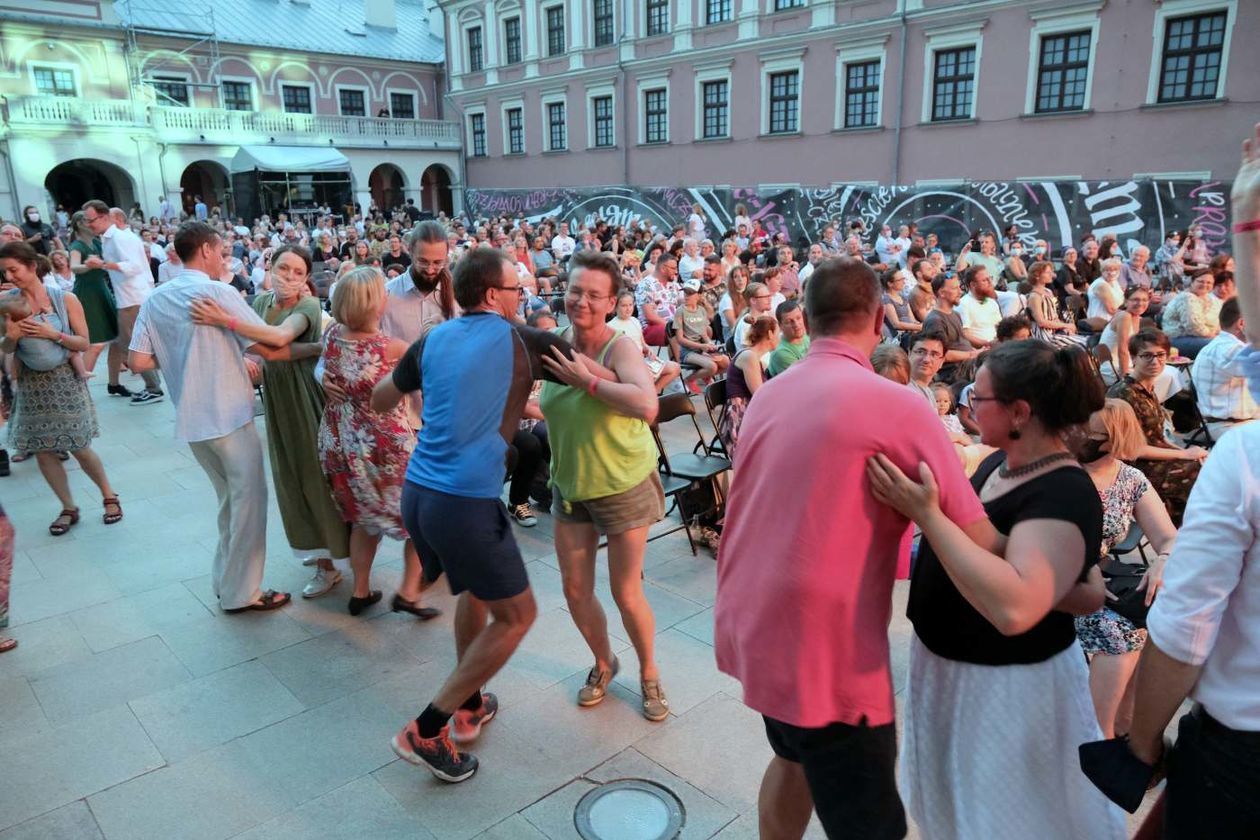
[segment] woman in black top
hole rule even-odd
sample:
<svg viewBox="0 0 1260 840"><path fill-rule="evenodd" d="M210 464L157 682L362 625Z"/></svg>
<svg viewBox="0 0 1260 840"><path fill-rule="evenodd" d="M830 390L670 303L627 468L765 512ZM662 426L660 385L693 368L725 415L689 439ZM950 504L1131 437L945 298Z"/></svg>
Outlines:
<svg viewBox="0 0 1260 840"><path fill-rule="evenodd" d="M1085 659L1076 640L1072 615L1103 604L1102 582L1095 568L1102 536L1102 506L1090 478L1076 463L1063 439L1064 432L1083 423L1104 403L1101 385L1083 350L1028 340L993 347L978 372L971 399L982 442L1000 449L982 463L972 480L989 520L964 530L941 515L932 473L921 466L923 486L911 481L882 455L873 458L868 472L875 496L918 522L924 534L913 574L907 614L915 627L901 760L901 787L910 814L936 838L1124 838L1124 815L1094 788L1078 769L1077 746L1098 738Z"/></svg>

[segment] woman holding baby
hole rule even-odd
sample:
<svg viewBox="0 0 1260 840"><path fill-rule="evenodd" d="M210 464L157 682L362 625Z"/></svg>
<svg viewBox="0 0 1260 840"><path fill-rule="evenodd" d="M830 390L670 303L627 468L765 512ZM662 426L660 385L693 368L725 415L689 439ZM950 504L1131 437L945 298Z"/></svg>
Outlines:
<svg viewBox="0 0 1260 840"><path fill-rule="evenodd" d="M89 348L89 336L82 306L75 294L46 286L41 279L49 270L47 263L28 243L17 241L0 245L0 275L16 287L0 296L0 307L7 315L0 351L17 355L17 378L8 430L10 449L35 453L41 472L62 504L62 511L48 528L55 537L66 533L80 519L58 451L69 451L102 492L105 525L121 521L123 514L117 495L111 487L100 459L91 449L91 440L99 435L96 414L85 383L73 366L71 355Z"/></svg>

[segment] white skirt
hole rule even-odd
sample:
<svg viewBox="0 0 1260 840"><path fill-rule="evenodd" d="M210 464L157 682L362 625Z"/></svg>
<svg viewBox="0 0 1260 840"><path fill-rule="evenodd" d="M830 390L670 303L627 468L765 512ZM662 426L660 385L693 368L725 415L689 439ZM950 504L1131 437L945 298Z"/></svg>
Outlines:
<svg viewBox="0 0 1260 840"><path fill-rule="evenodd" d="M1123 840L1127 834L1124 813L1093 786L1079 768L1078 745L1102 739L1088 689L1088 668L1078 643L1041 664L991 666L953 661L935 655L915 636L912 640L908 694L899 762L899 784L905 804L926 840Z"/></svg>

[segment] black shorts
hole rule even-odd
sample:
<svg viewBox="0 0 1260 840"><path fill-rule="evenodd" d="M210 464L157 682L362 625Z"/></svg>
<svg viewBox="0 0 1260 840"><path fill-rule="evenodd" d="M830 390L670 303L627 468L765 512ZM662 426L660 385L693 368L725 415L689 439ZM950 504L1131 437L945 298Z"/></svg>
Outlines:
<svg viewBox="0 0 1260 840"><path fill-rule="evenodd" d="M896 744L894 724L871 727L864 721L856 726L836 722L821 728L800 728L763 715L768 739L775 754L785 760L802 765L818 817L829 837L853 837L868 840L899 840L908 833L904 810L897 791L895 774Z"/></svg>
<svg viewBox="0 0 1260 840"><path fill-rule="evenodd" d="M519 595L529 587L523 560L514 538L506 508L500 499L476 499L451 495L407 481L404 485L401 504L403 522L422 560L426 581L434 581L445 571L452 594L467 591L482 601L501 600Z"/></svg>

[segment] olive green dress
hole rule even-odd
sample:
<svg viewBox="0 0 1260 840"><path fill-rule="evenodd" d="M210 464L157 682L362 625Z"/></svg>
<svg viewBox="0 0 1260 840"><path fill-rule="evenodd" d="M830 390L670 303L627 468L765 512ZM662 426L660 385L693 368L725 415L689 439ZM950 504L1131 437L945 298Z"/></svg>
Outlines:
<svg viewBox="0 0 1260 840"><path fill-rule="evenodd" d="M325 402L323 392L313 374L317 358L287 362L267 361L263 374L263 401L266 417L267 442L277 502L289 544L299 558L326 557L339 560L348 558L350 526L343 521L321 468L317 439ZM293 313L307 317L308 329L295 341L305 343L321 341L321 310L317 297L305 296L288 309L276 308L274 291L258 295L253 305L256 312L270 325L278 325Z"/></svg>
<svg viewBox="0 0 1260 840"><path fill-rule="evenodd" d="M110 287L107 270L93 269L77 273L72 291L82 305L89 333L89 340L93 345L112 341L118 336L117 309L116 302ZM76 239L70 245L70 250L78 252L85 263L89 257L102 255L99 240L94 240L90 245Z"/></svg>

